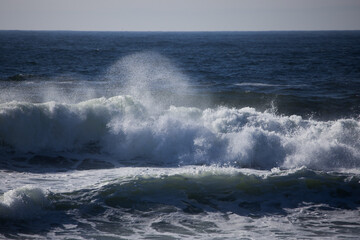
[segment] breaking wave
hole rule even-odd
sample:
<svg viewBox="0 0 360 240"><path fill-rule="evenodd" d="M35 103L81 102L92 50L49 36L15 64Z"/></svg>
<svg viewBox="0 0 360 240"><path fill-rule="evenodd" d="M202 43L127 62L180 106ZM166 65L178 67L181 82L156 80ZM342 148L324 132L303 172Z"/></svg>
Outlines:
<svg viewBox="0 0 360 240"><path fill-rule="evenodd" d="M215 232L223 237L236 236L238 229L243 229L244 220L241 221L242 217L249 218L248 224L256 224L277 226L280 215L291 220L283 223L288 227L306 228L310 225L320 228L322 233L339 234L338 229L345 230L349 234L356 233L358 227L356 210L359 204L357 196L359 195L359 176L355 174L324 173L302 168L287 170L258 171L260 170L197 166L198 167L165 168L122 168L87 172L86 177L97 180L99 176L114 175L98 184L85 186L78 182L64 192L43 191L40 187L21 187L5 192L0 198L0 221L3 225L2 232L12 234L18 232L17 225L35 228L35 233L54 228L54 226L64 226L56 229L61 236L75 235L80 236L91 233L95 236L107 234L120 234L129 238L139 238L139 235L170 231L175 237L200 235L204 239L208 238L208 233ZM322 228L323 221L318 221L323 215L327 216L329 225ZM73 178L78 172L66 173ZM40 178L57 177L52 174ZM141 228L133 228L134 222ZM40 186L46 183L37 182ZM224 230L225 225L231 226ZM222 223L226 217L226 224ZM314 210L318 215L312 214ZM146 228L146 233L141 231Z"/></svg>
<svg viewBox="0 0 360 240"><path fill-rule="evenodd" d="M50 204L43 190L39 188L28 186L24 186L7 192L0 196L0 219L30 219L40 217L43 212L44 208Z"/></svg>
<svg viewBox="0 0 360 240"><path fill-rule="evenodd" d="M295 116L280 116L270 112L260 112L252 108L233 108L223 107L203 109L188 107L179 107L171 106L160 111L154 111L132 97L123 95L107 98L98 98L74 104L67 104L54 102L40 103L11 102L0 105L0 141L2 148L12 149L16 152L26 153L30 152L38 154L50 152L67 153L102 153L120 161L140 161L144 160L160 165L169 166L201 164L211 164L262 169L270 169L274 167L291 168L302 166L318 169L358 168L360 164L360 122L355 119L340 119L333 121L318 121Z"/></svg>

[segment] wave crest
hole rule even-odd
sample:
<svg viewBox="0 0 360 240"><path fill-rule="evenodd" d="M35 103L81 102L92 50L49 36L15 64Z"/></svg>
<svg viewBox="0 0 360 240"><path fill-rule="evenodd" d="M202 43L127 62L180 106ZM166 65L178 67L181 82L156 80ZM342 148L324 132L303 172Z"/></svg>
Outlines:
<svg viewBox="0 0 360 240"><path fill-rule="evenodd" d="M41 215L42 211L45 207L49 205L48 201L43 190L39 188L26 186L5 192L3 196L0 197L0 218L11 219L30 219L35 218Z"/></svg>
<svg viewBox="0 0 360 240"><path fill-rule="evenodd" d="M96 148L100 152L120 161L145 161L161 165L178 165L211 164L268 169L275 167L293 168L301 166L318 169L358 168L360 164L360 122L354 119L341 119L334 121L305 120L298 116L279 116L269 112L260 112L252 108L243 108L239 109L223 107L202 110L197 108L172 106L162 111L154 111L130 96L118 96L110 98L100 98L74 104L62 104L54 102L37 104L13 102L0 105L0 140L4 148L9 147L17 151L38 153L55 151L66 153L91 152L88 148Z"/></svg>

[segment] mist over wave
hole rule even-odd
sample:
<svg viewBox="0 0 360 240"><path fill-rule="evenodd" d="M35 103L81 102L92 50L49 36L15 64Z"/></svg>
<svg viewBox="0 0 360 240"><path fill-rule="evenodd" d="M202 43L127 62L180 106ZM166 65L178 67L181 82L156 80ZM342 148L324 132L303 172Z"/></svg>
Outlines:
<svg viewBox="0 0 360 240"><path fill-rule="evenodd" d="M217 239L356 238L359 234L360 125L359 116L359 32L178 33L72 32L0 31L0 54L6 58L0 59L0 216L0 239L119 239Z"/></svg>
<svg viewBox="0 0 360 240"><path fill-rule="evenodd" d="M224 107L203 110L196 108L171 106L161 111L154 111L130 96L117 96L110 98L98 98L74 104L65 104L53 102L37 104L14 102L0 105L0 138L3 147L9 147L17 151L38 153L57 152L64 155L68 152L83 153L96 151L102 154L109 154L120 162L135 159L149 160L155 164L173 165L204 164L213 164L268 169L275 167L289 168L303 166L318 169L355 168L360 166L360 123L353 119L341 119L334 121L325 121L305 120L298 116L278 116L270 112L259 112L252 108L244 108L240 109Z"/></svg>
<svg viewBox="0 0 360 240"><path fill-rule="evenodd" d="M154 111L160 108L163 108L172 104L178 104L182 105L186 99L185 95L191 91L188 81L190 79L180 71L171 60L155 52L142 52L129 55L121 59L112 65L106 72L105 79L115 82L119 82L123 88L125 93L133 97L138 100L144 105Z"/></svg>
<svg viewBox="0 0 360 240"><path fill-rule="evenodd" d="M272 110L261 112L249 107L243 108L232 108L224 106L203 109L199 108L182 106L189 91L188 79L166 58L156 53L137 53L123 58L111 66L106 73L106 79L118 83L127 95L95 98L75 103L64 103L60 101L37 103L12 101L0 104L0 141L3 148L8 148L24 153L46 154L56 152L61 155L69 153L94 153L109 156L119 162L143 161L166 166L210 164L266 169L275 167L292 168L302 166L319 169L356 168L360 166L360 122L354 119L340 119L333 121L325 121L307 120L295 115L290 116L276 115Z"/></svg>

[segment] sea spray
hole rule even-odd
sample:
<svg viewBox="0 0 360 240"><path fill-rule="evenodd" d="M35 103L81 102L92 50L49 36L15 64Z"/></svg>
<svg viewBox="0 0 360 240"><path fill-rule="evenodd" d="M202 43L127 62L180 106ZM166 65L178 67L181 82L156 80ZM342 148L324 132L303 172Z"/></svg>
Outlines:
<svg viewBox="0 0 360 240"><path fill-rule="evenodd" d="M16 151L37 153L56 152L61 155L80 152L91 153L94 148L99 152L121 162L140 161L171 166L198 164L211 164L268 169L275 167L290 168L304 166L316 169L328 169L355 168L360 166L360 123L353 119L341 119L334 121L305 120L298 116L279 116L269 112L259 112L252 108L244 108L240 109L223 107L202 110L197 108L179 107L171 106L163 111L152 111L131 96L116 96L118 97L94 99L76 104L63 104L53 102L38 104L12 102L0 105L0 139L4 148L9 147Z"/></svg>
<svg viewBox="0 0 360 240"><path fill-rule="evenodd" d="M155 52L142 52L129 55L122 58L113 64L107 71L105 78L111 81L119 83L122 87L124 92L132 96L141 102L145 106L152 111L173 105L182 105L186 100L186 95L191 91L188 84L189 78L181 72L171 60Z"/></svg>
<svg viewBox="0 0 360 240"><path fill-rule="evenodd" d="M230 32L215 33L115 32L0 31L0 51L2 56L0 78L0 230L1 239L220 239L309 239L358 238L359 232L359 112L359 32L268 32L264 33Z"/></svg>

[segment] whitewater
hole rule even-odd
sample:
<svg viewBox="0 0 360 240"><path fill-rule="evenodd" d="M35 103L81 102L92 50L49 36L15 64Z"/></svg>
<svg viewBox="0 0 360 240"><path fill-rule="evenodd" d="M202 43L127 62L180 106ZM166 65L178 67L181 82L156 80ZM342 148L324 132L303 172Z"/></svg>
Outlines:
<svg viewBox="0 0 360 240"><path fill-rule="evenodd" d="M116 96L109 98L97 98L75 104L66 104L51 102L38 104L15 102L0 104L0 134L3 146L14 149L17 154L32 152L34 154L46 153L71 155L86 154L105 155L114 160L116 164L135 163L148 160L151 164L166 166L211 165L243 167L259 169L307 167L322 170L334 170L344 168L352 169L360 167L360 122L353 119L341 119L334 121L305 120L298 116L278 116L270 112L259 112L252 108L243 108L239 109L223 107L202 110L197 108L172 106L162 111L152 111L130 96Z"/></svg>
<svg viewBox="0 0 360 240"><path fill-rule="evenodd" d="M281 82L265 80L266 66L256 67L264 72L264 78L252 81L235 78L231 81L209 80L203 81L191 73L202 68L192 63L190 70L178 63L179 59L171 58L166 52L152 51L139 51L123 55L102 69L95 79L88 79L79 73L93 64L95 69L100 62L87 62L66 75L47 75L47 72L6 76L4 69L0 89L0 238L5 239L300 239L357 239L360 233L360 123L357 111L358 101L356 86L337 92L339 87L325 91L319 82L313 83L305 80ZM218 69L216 64L209 64L230 80L234 71ZM110 53L105 50L93 51L90 41L88 46L92 54L103 54L105 61ZM148 35L149 39L164 38L171 42L173 35ZM185 40L195 44L200 36L190 34ZM129 35L129 50L132 42L143 35ZM344 109L349 113L336 115L337 109ZM220 41L205 35L206 41ZM59 57L59 61L65 64L70 60ZM210 50L220 55L218 46ZM204 69L200 73L212 78ZM229 34L227 41L238 36ZM38 65L30 63L30 70ZM98 37L90 35L89 40ZM201 66L210 65L205 61ZM54 63L54 71L59 66Z"/></svg>

